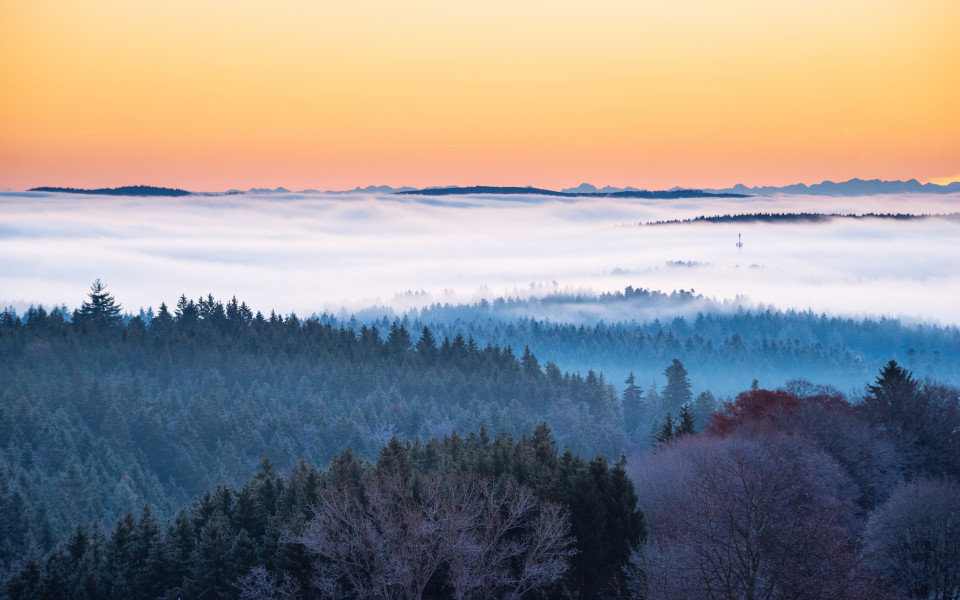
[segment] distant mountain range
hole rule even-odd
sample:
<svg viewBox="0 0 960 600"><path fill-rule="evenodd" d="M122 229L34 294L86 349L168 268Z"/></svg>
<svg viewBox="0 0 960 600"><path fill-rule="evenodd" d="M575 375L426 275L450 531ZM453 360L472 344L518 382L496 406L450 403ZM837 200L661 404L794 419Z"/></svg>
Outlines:
<svg viewBox="0 0 960 600"><path fill-rule="evenodd" d="M942 185L930 183L923 184L915 179L903 181L864 180L856 178L843 182L825 181L819 184L807 185L802 183L780 187L770 186L749 187L743 184L721 189L691 189L675 187L668 190L652 191L629 187L620 188L609 186L599 188L588 183L558 191L532 187L466 186L429 187L421 189L406 186L395 188L387 185L359 187L350 190L329 190L323 193L345 194L354 193L388 193L438 196L472 194L528 194L570 197L588 196L654 198L686 198L710 196L729 197L742 197L754 195L792 194L801 195L852 196L883 194L925 193L942 194L960 192L960 181ZM126 196L183 196L195 193L180 189L138 185L113 188L88 189L61 187L36 187L27 191ZM201 195L214 195L248 193L264 194L269 193L294 193L289 189L278 187L273 189L267 188L252 188L246 192L237 190L221 193L204 193ZM296 193L322 193L318 190L308 189Z"/></svg>
<svg viewBox="0 0 960 600"><path fill-rule="evenodd" d="M631 189L607 192L601 191L589 192L565 191L557 191L531 187L472 186L472 187L431 188L421 190L394 192L400 194L439 196L474 194L513 195L524 194L543 195L561 197L577 197L590 196L613 197L648 198L666 198L723 197L746 197L746 194L707 192L701 190L681 189L658 191L652 191Z"/></svg>
<svg viewBox="0 0 960 600"><path fill-rule="evenodd" d="M676 187L663 191L649 191L629 186L622 188L607 186L600 188L588 183L556 191L530 187L493 187L484 186L458 187L454 186L425 188L420 190L408 187L396 188L385 186L358 188L352 191L438 195L477 193L541 194L559 196L581 196L594 195L620 197L693 197L705 195L729 195L733 197L756 195L788 194L805 195L854 196L882 194L923 193L943 194L960 192L960 181L942 185L930 183L923 184L915 179L903 181L864 180L855 178L842 182L825 181L819 184L807 185L802 183L780 187L770 186L749 187L743 184L721 189L711 188L697 190Z"/></svg>
<svg viewBox="0 0 960 600"><path fill-rule="evenodd" d="M766 186L762 187L748 187L742 184L721 190L704 190L708 191L727 192L755 195L790 194L843 196L855 196L881 194L923 193L934 193L938 194L960 192L960 182L954 182L947 185L939 185L931 183L921 184L916 178L905 181L862 180L856 178L843 182L825 181L821 183L808 186L802 183L781 187Z"/></svg>

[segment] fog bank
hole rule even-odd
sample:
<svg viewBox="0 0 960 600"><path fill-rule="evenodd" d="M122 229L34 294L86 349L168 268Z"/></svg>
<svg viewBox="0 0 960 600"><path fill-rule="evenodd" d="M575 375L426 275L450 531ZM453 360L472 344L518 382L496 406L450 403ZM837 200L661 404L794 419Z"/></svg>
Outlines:
<svg viewBox="0 0 960 600"><path fill-rule="evenodd" d="M685 288L721 300L741 296L755 303L831 313L902 316L960 323L960 223L954 221L837 220L819 224L684 224L645 227L637 223L711 215L760 212L891 213L952 213L960 210L960 194L852 197L777 196L736 199L661 200L479 196L436 198L366 194L252 194L212 197L140 198L31 193L0 193L0 251L5 260L0 279L0 303L20 306L31 303L79 305L91 281L100 277L127 310L175 303L181 292L192 298L209 293L225 299L235 295L255 309L305 315L377 304L400 310L429 303L588 290L598 292L633 286L668 291ZM744 247L735 247L740 233Z"/></svg>

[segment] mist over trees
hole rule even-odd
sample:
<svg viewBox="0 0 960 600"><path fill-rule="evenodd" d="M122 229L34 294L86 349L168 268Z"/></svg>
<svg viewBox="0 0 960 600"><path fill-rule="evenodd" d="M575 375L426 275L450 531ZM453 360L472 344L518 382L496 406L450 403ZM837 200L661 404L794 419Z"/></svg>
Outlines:
<svg viewBox="0 0 960 600"><path fill-rule="evenodd" d="M424 440L458 431L531 432L542 422L552 422L558 442L576 452L616 460L624 449L647 444L647 430L624 431L618 391L600 373L569 374L549 362L542 364L529 349L518 356L511 348L479 344L460 335L438 339L425 327L417 339L400 323L392 323L383 334L374 325L353 330L299 317L256 314L236 298L224 303L209 296L196 301L181 297L172 311L164 304L153 316L118 319L119 304L98 281L79 310L32 308L23 319L5 311L0 318L0 387L0 501L8 518L0 558L7 565L33 542L41 552L51 549L78 524L98 518L108 523L149 503L158 519L170 518L188 500L219 484L239 485L266 455L286 469L302 458L322 465L347 446L369 460L392 438Z"/></svg>
<svg viewBox="0 0 960 600"><path fill-rule="evenodd" d="M662 371L676 358L686 365L695 395L707 390L721 398L738 394L756 380L764 387L779 387L794 379L804 379L848 393L858 390L891 358L923 378L927 377L952 385L960 385L960 331L953 325L912 324L890 318L854 318L768 308L745 308L735 303L718 303L686 289L668 293L629 286L623 291L593 295L552 294L541 298L484 300L472 305L436 304L398 314L390 308L370 308L351 314L320 314L320 321L356 328L375 325L383 332L397 318L412 332L427 326L437 337L471 336L479 343L530 349L543 361L552 361L566 371L585 373L591 369L605 374L611 381L623 381L631 372L645 391L655 378L663 384Z"/></svg>
<svg viewBox="0 0 960 600"><path fill-rule="evenodd" d="M709 368L681 353L661 361L667 343L613 380L596 368L570 374L525 343L521 352L483 338L555 340L559 349L579 339L584 349L617 348L609 342L647 326L575 327L528 320L368 321L256 313L238 299L182 298L173 306L124 317L119 301L97 280L78 310L33 308L21 317L8 310L0 318L0 598L220 598L374 597L379 598L957 598L956 488L960 473L960 393L956 387L921 376L889 356L849 397L827 382L791 379L775 390L756 385L732 398L711 392ZM671 324L691 336L733 322L762 334L767 326L812 322L842 334L870 324L802 315L736 313ZM913 340L949 350L954 330L917 327ZM909 329L893 321L875 324L879 338ZM746 367L761 350L736 358Z"/></svg>

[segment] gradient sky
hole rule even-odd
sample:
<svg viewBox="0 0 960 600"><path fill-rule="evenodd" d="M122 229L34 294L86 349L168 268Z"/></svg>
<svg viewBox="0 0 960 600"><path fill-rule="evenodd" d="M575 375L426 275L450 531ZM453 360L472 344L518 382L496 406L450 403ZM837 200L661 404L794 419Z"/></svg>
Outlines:
<svg viewBox="0 0 960 600"><path fill-rule="evenodd" d="M89 187L147 184L206 190L258 187L340 189L363 185L534 185L558 188L583 182L646 187L785 184L861 178L949 180L960 174L960 4L954 0L641 0L390 0L325 1L175 0L0 0L0 190L46 185Z"/></svg>

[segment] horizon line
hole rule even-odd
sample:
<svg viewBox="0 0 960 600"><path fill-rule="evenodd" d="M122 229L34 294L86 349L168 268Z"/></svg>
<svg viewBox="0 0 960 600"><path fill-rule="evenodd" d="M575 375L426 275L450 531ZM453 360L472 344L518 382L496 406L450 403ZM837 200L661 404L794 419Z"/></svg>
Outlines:
<svg viewBox="0 0 960 600"><path fill-rule="evenodd" d="M419 191L478 187L499 188L527 188L558 192L592 188L598 192L606 189L648 191L652 192L684 190L699 191L728 191L738 189L756 190L810 187L829 184L868 183L893 184L913 184L944 188L960 183L960 174L949 177L940 177L921 180L917 178L889 180L876 178L870 179L863 179L856 177L841 181L827 179L813 183L799 182L783 185L752 185L741 182L728 187L692 187L677 185L667 188L652 189L631 185L618 186L610 185L597 185L584 181L579 184L556 189L534 185L490 185L480 184L464 185L460 184L434 185L419 187L404 185L377 184L359 185L349 189L331 189L323 190L311 187L298 190L290 189L280 185L273 188L266 186L255 186L245 190L234 188L223 190L191 190L177 186L138 184L84 188L69 186L56 186L42 185L20 190L6 188L2 192L11 193L38 191L51 191L39 188L56 188L60 190L103 191L140 187L185 191L194 194L206 194L221 195L235 193L264 192L279 193L344 193L374 191Z"/></svg>

